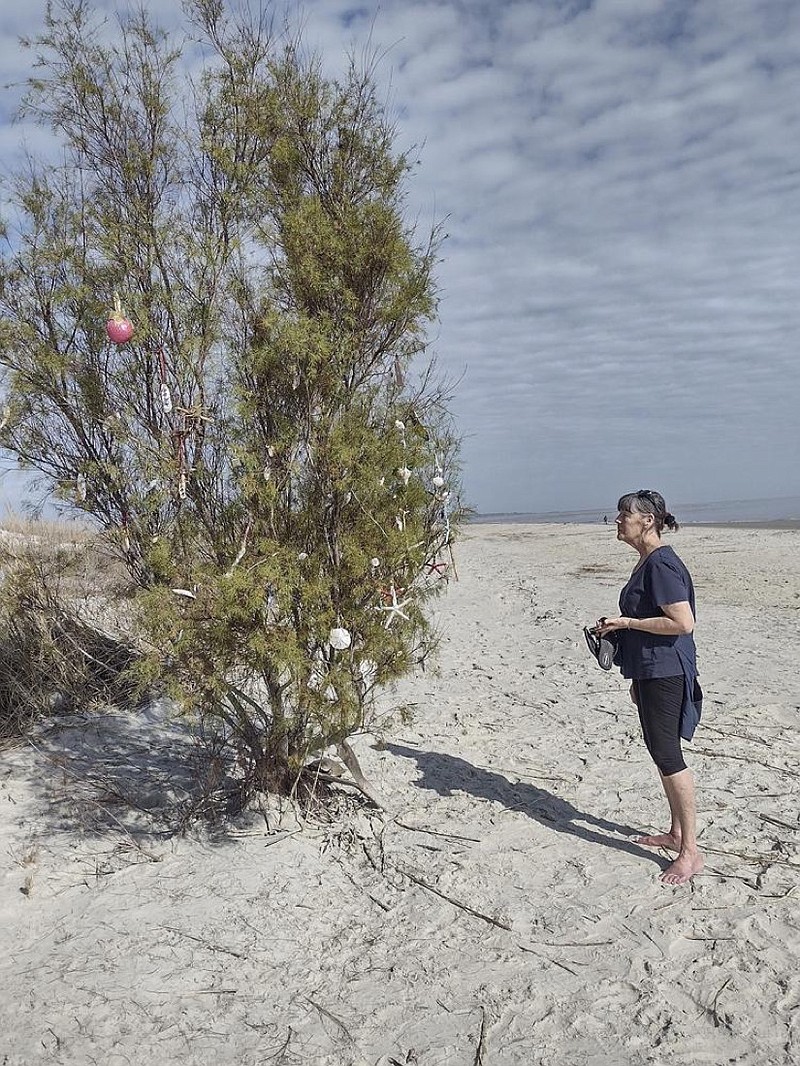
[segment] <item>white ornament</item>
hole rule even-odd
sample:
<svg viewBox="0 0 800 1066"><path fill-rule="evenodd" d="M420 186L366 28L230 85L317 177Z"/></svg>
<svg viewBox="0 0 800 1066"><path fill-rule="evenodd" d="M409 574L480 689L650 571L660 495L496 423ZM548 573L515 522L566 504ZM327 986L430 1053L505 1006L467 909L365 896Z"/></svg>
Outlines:
<svg viewBox="0 0 800 1066"><path fill-rule="evenodd" d="M303 551L298 554L298 557L297 557L299 561L304 561L309 558L308 557L308 553L307 553Z"/></svg>
<svg viewBox="0 0 800 1066"><path fill-rule="evenodd" d="M162 408L165 414L171 413L173 409L173 403L169 387L166 383L162 383L160 389Z"/></svg>
<svg viewBox="0 0 800 1066"><path fill-rule="evenodd" d="M370 566L371 565L372 569L377 569L380 565L380 560L376 557L372 557Z"/></svg>
<svg viewBox="0 0 800 1066"><path fill-rule="evenodd" d="M405 426L404 422L398 420L395 422L395 426L401 433L405 431Z"/></svg>
<svg viewBox="0 0 800 1066"><path fill-rule="evenodd" d="M432 484L437 488L442 488L445 484L445 479L440 475L436 475L432 480Z"/></svg>
<svg viewBox="0 0 800 1066"><path fill-rule="evenodd" d="M398 468L398 473L402 480L404 485L407 486L411 476L412 472L407 466L403 466L405 467Z"/></svg>
<svg viewBox="0 0 800 1066"><path fill-rule="evenodd" d="M187 481L186 474L182 471L179 476L178 485L178 495L179 499L184 500L187 498Z"/></svg>
<svg viewBox="0 0 800 1066"><path fill-rule="evenodd" d="M76 494L78 502L83 502L86 500L87 490L87 485L85 476L83 474L79 474L76 480Z"/></svg>
<svg viewBox="0 0 800 1066"><path fill-rule="evenodd" d="M336 627L331 629L329 636L329 643L336 651L343 651L351 646L352 640L350 633L346 628Z"/></svg>

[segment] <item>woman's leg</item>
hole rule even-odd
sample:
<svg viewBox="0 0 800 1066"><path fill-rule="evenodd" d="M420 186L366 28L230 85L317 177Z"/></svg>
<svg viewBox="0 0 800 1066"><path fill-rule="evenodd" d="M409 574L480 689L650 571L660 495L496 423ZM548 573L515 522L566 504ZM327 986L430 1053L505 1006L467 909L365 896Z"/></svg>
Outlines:
<svg viewBox="0 0 800 1066"><path fill-rule="evenodd" d="M687 768L677 773L661 777L662 782L672 814L672 823L670 834L677 842L678 857L661 876L661 880L668 884L677 885L685 883L703 868L704 862L702 854L697 847L696 832L696 808L693 776Z"/></svg>
<svg viewBox="0 0 800 1066"><path fill-rule="evenodd" d="M683 678L670 678L641 680L636 683L637 704L645 743L659 770L661 780L669 805L671 817L668 833L638 837L637 842L678 852L678 858L661 877L667 884L682 884L702 869L703 859L697 847L695 802L693 777L683 760L680 741L680 714L683 697Z"/></svg>

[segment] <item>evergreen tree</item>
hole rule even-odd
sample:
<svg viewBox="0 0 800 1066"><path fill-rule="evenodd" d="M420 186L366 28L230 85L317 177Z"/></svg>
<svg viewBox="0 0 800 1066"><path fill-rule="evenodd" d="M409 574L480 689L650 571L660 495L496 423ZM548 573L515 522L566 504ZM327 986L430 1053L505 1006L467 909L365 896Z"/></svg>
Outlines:
<svg viewBox="0 0 800 1066"><path fill-rule="evenodd" d="M437 309L433 275L438 233L419 241L403 198L412 162L394 149L395 132L376 94L373 74L353 63L342 80L329 80L296 38L275 34L267 16L232 17L218 0L192 0L188 8L195 40L177 44L140 10L113 27L96 21L86 0L49 6L24 109L58 134L64 154L57 166L32 159L13 187L14 220L0 267L0 362L9 372L1 444L46 481L63 512L92 518L135 578L137 614L149 648L145 676L161 680L184 705L221 717L243 760L248 788L288 790L307 757L335 743L358 777L347 737L363 726L376 692L426 654L433 638L424 603L441 588L457 517L458 446L448 413L448 395L431 372L426 335Z"/></svg>

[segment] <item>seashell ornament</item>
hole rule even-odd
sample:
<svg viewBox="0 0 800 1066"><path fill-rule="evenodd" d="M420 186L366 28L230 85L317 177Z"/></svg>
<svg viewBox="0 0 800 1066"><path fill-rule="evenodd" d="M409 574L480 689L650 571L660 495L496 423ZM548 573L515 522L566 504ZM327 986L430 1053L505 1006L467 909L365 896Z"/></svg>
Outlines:
<svg viewBox="0 0 800 1066"><path fill-rule="evenodd" d="M351 646L352 640L350 633L347 629L340 627L333 627L330 632L328 641L331 647L338 651L343 651L347 649Z"/></svg>

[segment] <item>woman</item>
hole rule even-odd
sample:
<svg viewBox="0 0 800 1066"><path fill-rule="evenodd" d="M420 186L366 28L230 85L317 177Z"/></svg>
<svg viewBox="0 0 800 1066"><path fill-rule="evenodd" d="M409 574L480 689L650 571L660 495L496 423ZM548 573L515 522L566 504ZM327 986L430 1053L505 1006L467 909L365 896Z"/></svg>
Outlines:
<svg viewBox="0 0 800 1066"><path fill-rule="evenodd" d="M698 683L694 640L695 606L693 583L686 567L671 547L660 542L664 527L677 531L678 525L659 493L644 489L624 495L618 502L617 538L638 551L639 559L620 595L620 617L599 619L595 631L600 635L616 634L617 646L615 660L624 677L631 679L630 695L637 707L646 746L659 771L672 816L668 833L641 837L636 842L677 852L677 858L660 877L667 885L683 885L703 868L704 861L696 843L696 816L693 778L682 757L681 738L690 739L699 718L702 696Z"/></svg>

